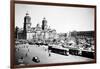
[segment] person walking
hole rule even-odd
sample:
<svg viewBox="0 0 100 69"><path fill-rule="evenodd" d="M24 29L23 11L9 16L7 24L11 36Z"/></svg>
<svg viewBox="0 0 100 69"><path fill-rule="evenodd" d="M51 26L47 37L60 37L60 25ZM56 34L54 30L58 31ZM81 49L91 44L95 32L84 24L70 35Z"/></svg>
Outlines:
<svg viewBox="0 0 100 69"><path fill-rule="evenodd" d="M28 53L26 53L25 56L26 58L28 55Z"/></svg>
<svg viewBox="0 0 100 69"><path fill-rule="evenodd" d="M28 51L29 53L29 49L28 47Z"/></svg>
<svg viewBox="0 0 100 69"><path fill-rule="evenodd" d="M49 55L50 57L51 55L51 50L48 51Z"/></svg>
<svg viewBox="0 0 100 69"><path fill-rule="evenodd" d="M52 47L48 46L48 51L50 57L51 55L51 48Z"/></svg>

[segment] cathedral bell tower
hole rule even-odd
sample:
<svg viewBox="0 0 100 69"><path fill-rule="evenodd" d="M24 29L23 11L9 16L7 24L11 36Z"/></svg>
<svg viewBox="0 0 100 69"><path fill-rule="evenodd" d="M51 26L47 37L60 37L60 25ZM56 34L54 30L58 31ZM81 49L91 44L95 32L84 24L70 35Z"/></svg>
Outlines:
<svg viewBox="0 0 100 69"><path fill-rule="evenodd" d="M24 39L27 39L27 33L30 31L31 27L31 18L27 12L25 18L24 16L24 20L23 33Z"/></svg>
<svg viewBox="0 0 100 69"><path fill-rule="evenodd" d="M47 27L47 21L45 17L44 17L42 21L42 30L45 30Z"/></svg>

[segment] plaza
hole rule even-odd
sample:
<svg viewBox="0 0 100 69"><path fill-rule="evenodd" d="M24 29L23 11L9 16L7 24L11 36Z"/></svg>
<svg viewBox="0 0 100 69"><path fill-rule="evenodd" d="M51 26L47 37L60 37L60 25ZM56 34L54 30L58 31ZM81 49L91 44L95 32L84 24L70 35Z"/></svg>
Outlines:
<svg viewBox="0 0 100 69"><path fill-rule="evenodd" d="M22 56L23 58L23 63L22 64L46 64L59 63L63 63L78 62L84 62L93 61L93 59L79 56L77 56L69 54L68 56L55 53L51 52L50 54L52 55L50 56L49 57L48 48L47 46L39 46L39 47L36 45L22 44L24 45L20 45L16 46L16 62L17 60L16 64L20 64L18 61ZM37 63L33 61L32 60L33 57L38 57L40 61L41 62ZM27 52L27 57L26 55Z"/></svg>

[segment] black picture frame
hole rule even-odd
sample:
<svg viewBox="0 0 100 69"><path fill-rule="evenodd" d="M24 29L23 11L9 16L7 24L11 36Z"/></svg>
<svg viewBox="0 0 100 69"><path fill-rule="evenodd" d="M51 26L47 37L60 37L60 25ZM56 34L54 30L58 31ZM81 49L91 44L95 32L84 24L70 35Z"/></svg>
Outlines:
<svg viewBox="0 0 100 69"><path fill-rule="evenodd" d="M83 64L97 63L96 62L96 6L94 5L88 5L76 4L72 4L58 3L43 2L28 1L17 1L11 0L10 3L11 1L10 6L10 10L11 8L10 13L10 20L11 18L10 22L11 20L10 29L10 35L11 33L10 37L11 41L10 39L10 45L11 43L10 48L10 66L12 69L15 68L24 68L33 67L37 67L52 66L67 65ZM15 58L16 54L15 56L15 50L16 50L14 46L15 46L15 29L14 31L15 23L15 4L22 4L37 5L51 6L64 7L70 7L85 8L94 8L94 35L93 33L94 39L94 49L93 58L94 60L93 61L85 62L74 62L60 63L46 64L41 64L33 65L35 64L29 65L21 65L23 66L19 65L16 65L15 61L16 62Z"/></svg>

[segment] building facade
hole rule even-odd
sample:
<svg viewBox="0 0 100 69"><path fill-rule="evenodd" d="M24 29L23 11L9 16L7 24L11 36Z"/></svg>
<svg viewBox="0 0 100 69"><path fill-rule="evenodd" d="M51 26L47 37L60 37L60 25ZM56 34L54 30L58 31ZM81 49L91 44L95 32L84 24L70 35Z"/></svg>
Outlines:
<svg viewBox="0 0 100 69"><path fill-rule="evenodd" d="M31 27L32 23L31 22L31 18L27 12L26 15L24 18L24 22L23 29L19 29L19 31L17 28L17 32L18 31L16 35L17 37L15 38L19 39L32 40L33 39L39 41L47 40L50 39L48 40L58 38L56 36L57 34L55 29L51 29L50 26L47 25L47 21L45 17L43 19L41 25L42 23L41 27L40 24L38 24L34 27Z"/></svg>

